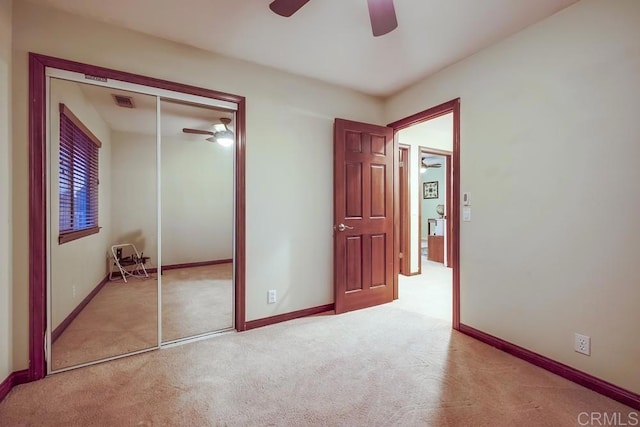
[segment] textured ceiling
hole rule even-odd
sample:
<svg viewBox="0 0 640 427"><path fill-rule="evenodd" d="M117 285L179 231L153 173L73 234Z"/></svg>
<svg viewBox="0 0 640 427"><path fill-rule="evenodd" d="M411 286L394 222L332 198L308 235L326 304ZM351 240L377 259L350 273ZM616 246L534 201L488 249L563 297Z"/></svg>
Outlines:
<svg viewBox="0 0 640 427"><path fill-rule="evenodd" d="M31 0L77 14L225 55L265 65L347 87L376 96L388 96L568 6L578 0L395 0L399 28L385 36L374 38L371 31L366 0L312 0L289 19L273 14L268 7L271 0L117 0L102 1L89 0Z"/></svg>

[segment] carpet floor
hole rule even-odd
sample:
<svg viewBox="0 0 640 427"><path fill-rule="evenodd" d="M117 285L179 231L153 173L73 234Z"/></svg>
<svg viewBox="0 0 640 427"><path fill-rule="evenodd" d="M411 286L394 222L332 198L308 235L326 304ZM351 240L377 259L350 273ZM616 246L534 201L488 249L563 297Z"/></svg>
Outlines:
<svg viewBox="0 0 640 427"><path fill-rule="evenodd" d="M152 276L148 279L130 278L126 284L121 280L109 281L78 315L52 345L51 367L55 370L157 346L157 279ZM170 270L165 271L162 276L162 337L165 342L209 332L222 330L232 327L233 292L232 287L232 263Z"/></svg>
<svg viewBox="0 0 640 427"><path fill-rule="evenodd" d="M399 301L346 314L308 317L241 333L234 333L50 376L41 381L16 387L0 405L0 426L52 425L51 426L297 426L309 425L332 426L577 426L580 412L619 412L622 417L634 411L630 408L452 330L450 320L431 315L433 305L416 302L434 284L435 276L425 269L425 281L401 277ZM451 299L440 301L441 309L451 304Z"/></svg>

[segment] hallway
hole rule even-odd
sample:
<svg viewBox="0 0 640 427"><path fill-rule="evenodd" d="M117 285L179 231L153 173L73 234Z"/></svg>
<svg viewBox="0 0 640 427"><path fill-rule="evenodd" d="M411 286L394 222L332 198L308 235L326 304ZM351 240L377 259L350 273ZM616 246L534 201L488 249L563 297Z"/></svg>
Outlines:
<svg viewBox="0 0 640 427"><path fill-rule="evenodd" d="M399 299L396 303L413 311L419 312L427 316L436 318L451 323L452 319L452 269L446 267L441 263L429 261L423 256L422 263L422 274L413 276L399 276Z"/></svg>

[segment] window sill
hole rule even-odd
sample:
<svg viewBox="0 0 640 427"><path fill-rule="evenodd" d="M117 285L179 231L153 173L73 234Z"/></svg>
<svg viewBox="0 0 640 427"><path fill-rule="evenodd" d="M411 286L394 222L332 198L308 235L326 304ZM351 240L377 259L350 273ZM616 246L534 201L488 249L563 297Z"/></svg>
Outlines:
<svg viewBox="0 0 640 427"><path fill-rule="evenodd" d="M62 233L59 235L58 242L60 244L66 243L75 240L91 235L99 233L101 227L94 227L92 228L75 231Z"/></svg>

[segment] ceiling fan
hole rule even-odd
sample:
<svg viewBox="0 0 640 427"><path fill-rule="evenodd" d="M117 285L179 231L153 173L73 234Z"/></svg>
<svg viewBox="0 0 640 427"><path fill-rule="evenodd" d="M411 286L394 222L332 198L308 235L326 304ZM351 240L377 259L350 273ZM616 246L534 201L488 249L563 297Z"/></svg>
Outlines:
<svg viewBox="0 0 640 427"><path fill-rule="evenodd" d="M372 30L374 37L382 36L394 30L398 25L393 0L367 0ZM306 4L310 0L274 0L269 6L272 11L277 14L284 17L290 17Z"/></svg>
<svg viewBox="0 0 640 427"><path fill-rule="evenodd" d="M421 164L420 172L423 173L429 168L441 168L443 164L439 163L435 163L427 164L426 162L426 158L423 158Z"/></svg>
<svg viewBox="0 0 640 427"><path fill-rule="evenodd" d="M221 123L213 125L214 130L212 131L195 129L187 128L183 128L183 133L202 135L210 135L210 137L205 139L208 141L215 142L225 147L231 146L234 142L235 138L234 133L230 130L228 126L231 122L231 119L223 117L219 119Z"/></svg>

